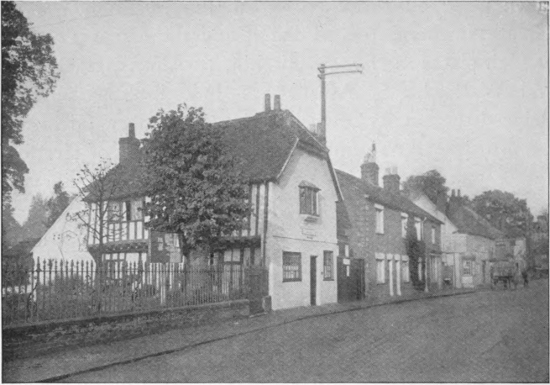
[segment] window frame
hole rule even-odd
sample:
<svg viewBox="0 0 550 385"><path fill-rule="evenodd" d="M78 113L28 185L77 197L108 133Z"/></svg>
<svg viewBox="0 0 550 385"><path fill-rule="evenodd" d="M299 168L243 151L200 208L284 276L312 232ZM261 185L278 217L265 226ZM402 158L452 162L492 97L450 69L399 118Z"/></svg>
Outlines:
<svg viewBox="0 0 550 385"><path fill-rule="evenodd" d="M422 240L422 221L420 218L416 217L414 219L416 232L417 234L417 240L420 241Z"/></svg>
<svg viewBox="0 0 550 385"><path fill-rule="evenodd" d="M436 228L433 224L431 227L431 238L432 244L436 245Z"/></svg>
<svg viewBox="0 0 550 385"><path fill-rule="evenodd" d="M402 238L406 238L407 236L407 230L408 218L408 214L404 213L401 213L401 220L402 234Z"/></svg>
<svg viewBox="0 0 550 385"><path fill-rule="evenodd" d="M282 260L282 282L298 282L302 281L302 256L300 252L291 252L283 251ZM293 263L288 263L291 258L297 258L297 264L294 260ZM288 277L288 273L296 274L296 277ZM292 266L298 266L298 269L287 269Z"/></svg>
<svg viewBox="0 0 550 385"><path fill-rule="evenodd" d="M375 232L378 234L384 234L384 206L377 204L374 205L375 209Z"/></svg>
<svg viewBox="0 0 550 385"><path fill-rule="evenodd" d="M376 253L375 257L376 265L376 283L379 284L385 284L386 282L386 259L384 254L380 253Z"/></svg>
<svg viewBox="0 0 550 385"><path fill-rule="evenodd" d="M299 188L299 214L304 215L319 216L319 200L318 195L319 189L315 187L302 185Z"/></svg>
<svg viewBox="0 0 550 385"><path fill-rule="evenodd" d="M334 255L333 251L328 250L324 250L323 253L323 275L324 281L333 281L334 279Z"/></svg>

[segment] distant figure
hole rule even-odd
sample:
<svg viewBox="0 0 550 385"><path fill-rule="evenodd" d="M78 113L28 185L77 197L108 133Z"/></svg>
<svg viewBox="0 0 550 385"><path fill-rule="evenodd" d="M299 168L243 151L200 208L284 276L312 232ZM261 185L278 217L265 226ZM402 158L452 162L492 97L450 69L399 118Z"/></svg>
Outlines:
<svg viewBox="0 0 550 385"><path fill-rule="evenodd" d="M528 287L529 280L528 279L528 273L527 269L523 269L521 273L522 275L524 286L524 287Z"/></svg>

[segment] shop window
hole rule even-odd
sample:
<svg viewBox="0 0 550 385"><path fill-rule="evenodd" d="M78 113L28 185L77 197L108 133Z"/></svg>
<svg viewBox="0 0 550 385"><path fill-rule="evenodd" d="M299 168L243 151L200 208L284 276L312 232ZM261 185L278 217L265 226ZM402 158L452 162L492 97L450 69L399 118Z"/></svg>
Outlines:
<svg viewBox="0 0 550 385"><path fill-rule="evenodd" d="M283 252L283 282L298 281L302 281L301 257L301 253L289 252Z"/></svg>

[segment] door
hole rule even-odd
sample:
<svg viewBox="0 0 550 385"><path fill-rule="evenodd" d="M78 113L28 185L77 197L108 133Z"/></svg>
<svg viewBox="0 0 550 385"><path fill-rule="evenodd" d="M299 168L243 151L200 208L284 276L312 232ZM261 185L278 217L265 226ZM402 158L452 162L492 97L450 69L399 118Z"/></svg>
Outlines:
<svg viewBox="0 0 550 385"><path fill-rule="evenodd" d="M316 264L317 256L311 256L310 259L310 291L311 295L310 302L312 306L316 306L316 282L317 278L316 271Z"/></svg>

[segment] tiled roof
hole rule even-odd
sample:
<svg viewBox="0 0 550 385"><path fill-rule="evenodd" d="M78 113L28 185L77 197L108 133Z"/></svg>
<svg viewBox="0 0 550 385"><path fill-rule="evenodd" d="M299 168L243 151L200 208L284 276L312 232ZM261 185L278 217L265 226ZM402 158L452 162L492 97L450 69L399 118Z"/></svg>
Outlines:
<svg viewBox="0 0 550 385"><path fill-rule="evenodd" d="M454 204L450 203L446 215L457 228L459 233L463 233L473 235L484 237L490 239L496 239L505 236L502 232L492 226L474 211L468 207L460 204Z"/></svg>
<svg viewBox="0 0 550 385"><path fill-rule="evenodd" d="M143 187L141 177L144 173L144 167L141 162L130 162L132 163L118 164L107 174L107 180L103 191L108 193L109 199L119 199L129 197L135 197L143 195L144 188ZM94 194L94 186L89 186L89 195L83 200L88 201L98 200L97 194Z"/></svg>
<svg viewBox="0 0 550 385"><path fill-rule="evenodd" d="M362 200L369 199L369 200L395 210L415 215L422 218L427 218L434 222L442 224L442 222L424 210L417 206L407 198L399 194L392 193L383 188L374 185L359 178L340 170L336 170L337 177L344 194L347 198L352 197L352 199Z"/></svg>
<svg viewBox="0 0 550 385"><path fill-rule="evenodd" d="M344 201L340 201L336 203L337 213L337 236L347 236L346 231L352 227L348 212Z"/></svg>
<svg viewBox="0 0 550 385"><path fill-rule="evenodd" d="M316 140L310 132L287 110L280 110L260 113L248 118L239 119L221 122L214 124L224 127L225 141L231 153L244 161L240 165L241 173L251 181L256 182L270 180L274 180L278 177L293 149L297 145L306 150L312 151L327 159L328 150Z"/></svg>
<svg viewBox="0 0 550 385"><path fill-rule="evenodd" d="M295 147L311 152L327 160L332 171L327 148L320 143L315 138L292 113L286 110L280 110L259 113L251 117L219 122L213 124L223 128L225 135L223 136L226 147L232 155L241 160L236 166L245 178L252 182L274 181L278 178ZM126 164L118 164L108 176L118 185L111 199L119 199L125 197L145 194L139 177L145 172L139 161ZM336 176L332 175L336 186ZM94 199L88 196L87 200Z"/></svg>

